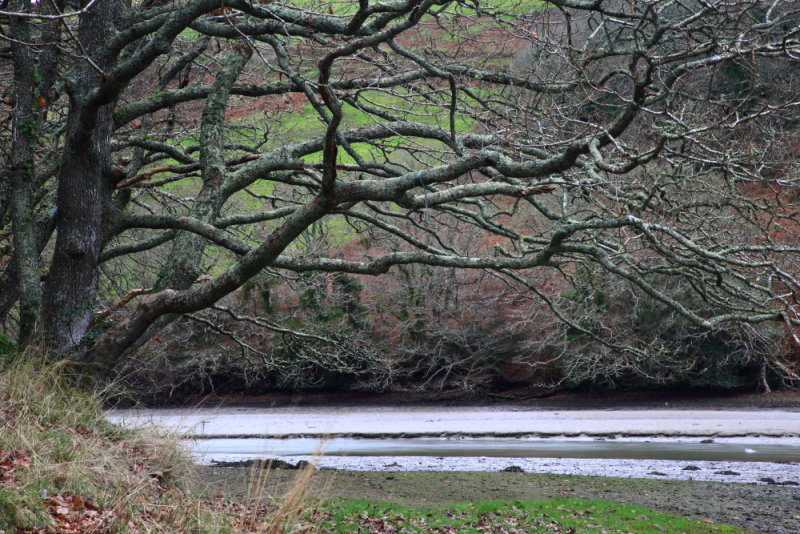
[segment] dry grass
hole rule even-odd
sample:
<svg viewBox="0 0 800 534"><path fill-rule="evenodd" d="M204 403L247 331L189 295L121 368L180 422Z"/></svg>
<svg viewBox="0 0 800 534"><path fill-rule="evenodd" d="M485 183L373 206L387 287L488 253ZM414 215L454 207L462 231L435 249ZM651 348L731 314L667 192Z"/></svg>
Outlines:
<svg viewBox="0 0 800 534"><path fill-rule="evenodd" d="M317 526L304 521L308 501L306 495L316 471L314 464L310 463L300 468L288 489L284 491L276 489L275 493L279 493L282 497L278 499L267 491L271 484L272 462L255 462L248 479L247 494L242 504L228 504L242 510L238 515L238 527L243 531L264 534L278 534L282 532L303 533L318 531Z"/></svg>
<svg viewBox="0 0 800 534"><path fill-rule="evenodd" d="M125 430L104 419L100 393L87 393L74 387L70 381L68 367L62 363L48 363L29 353L0 363L0 532L37 533L65 532L198 533L246 532L275 533L292 530L302 512L304 493L314 473L313 466L300 470L294 488L279 502L264 502L269 469L259 474L251 489L252 498L247 503L233 503L219 499L197 499L187 493L185 481L192 476L192 460L180 447L178 438L150 429Z"/></svg>

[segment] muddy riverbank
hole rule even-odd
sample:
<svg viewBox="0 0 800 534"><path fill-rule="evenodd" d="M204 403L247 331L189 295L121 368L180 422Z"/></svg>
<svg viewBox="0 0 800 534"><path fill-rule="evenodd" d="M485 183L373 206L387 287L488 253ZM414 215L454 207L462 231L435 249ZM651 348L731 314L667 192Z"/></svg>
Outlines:
<svg viewBox="0 0 800 534"><path fill-rule="evenodd" d="M257 458L279 461L294 465L298 463L311 462L323 469L330 469L375 472L428 471L454 472L459 471L481 471L486 472L515 471L534 473L564 474L634 478L711 481L716 482L757 484L800 487L800 464L796 463L667 460L651 459L562 458L468 457L393 456L386 457L326 456L321 457L303 456L274 456L270 455L250 456L214 455L215 460L209 465L234 465Z"/></svg>
<svg viewBox="0 0 800 534"><path fill-rule="evenodd" d="M208 395L170 400L164 399L155 407L212 408L245 406L258 407L319 406L403 406L426 405L449 406L514 406L545 410L555 409L568 410L603 409L655 409L667 407L678 409L775 409L800 408L800 390L787 389L769 393L715 392L704 391L688 392L664 390L618 391L563 391L544 395L523 390L492 394L476 394L459 391L409 392L383 392L379 393L361 392L276 392L259 395Z"/></svg>
<svg viewBox="0 0 800 534"><path fill-rule="evenodd" d="M319 471L311 481L310 496L325 498L363 498L413 504L496 499L509 500L545 499L563 496L606 499L623 503L636 504L716 522L740 525L757 532L776 534L791 534L800 532L800 487L691 481L640 479L505 472L383 472ZM289 487L297 472L286 470L272 470L265 478L253 468L231 468L200 466L193 490L210 495L222 495L239 499L258 492L267 496L280 495ZM263 482L256 484L254 480L263 478Z"/></svg>
<svg viewBox="0 0 800 534"><path fill-rule="evenodd" d="M541 437L572 436L710 437L763 436L800 438L800 408L744 410L716 409L632 409L542 410L524 406L507 406L449 407L420 405L407 406L231 407L184 409L133 409L111 411L108 415L113 422L136 425L152 423L192 437L218 438L365 437L488 436Z"/></svg>

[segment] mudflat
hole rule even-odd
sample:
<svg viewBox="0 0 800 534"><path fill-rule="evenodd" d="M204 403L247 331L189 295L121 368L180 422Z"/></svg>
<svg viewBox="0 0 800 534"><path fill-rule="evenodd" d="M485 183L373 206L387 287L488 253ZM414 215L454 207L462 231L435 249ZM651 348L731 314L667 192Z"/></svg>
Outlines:
<svg viewBox="0 0 800 534"><path fill-rule="evenodd" d="M108 415L112 421L131 424L152 422L192 436L219 437L337 437L346 436L369 437L465 435L470 436L601 436L612 435L635 436L753 436L800 437L800 409L686 409L660 408L656 409L548 410L517 406L470 407L462 406L362 406L270 407L234 407L202 409L151 409L115 410Z"/></svg>
<svg viewBox="0 0 800 534"><path fill-rule="evenodd" d="M157 406L212 408L237 406L274 407L299 406L403 406L426 405L482 407L493 406L517 406L545 410L557 409L570 410L603 409L651 409L669 407L676 409L783 409L800 408L800 389L786 388L769 393L741 392L650 390L614 391L562 391L543 393L524 389L498 393L474 393L459 391L403 392L358 392L348 391L326 392L276 392L257 395L245 395L229 394L175 399L172 403L162 402Z"/></svg>
<svg viewBox="0 0 800 534"><path fill-rule="evenodd" d="M310 480L309 495L315 498L360 498L406 503L435 505L459 501L486 500L534 500L561 497L601 498L628 504L635 504L715 522L739 525L757 532L783 534L800 533L800 487L731 483L598 477L507 472L436 472L432 471L396 472L334 471L321 470ZM267 498L280 495L288 489L297 475L297 470L274 469L264 472L254 468L198 466L193 489L206 495L243 499L258 493Z"/></svg>
<svg viewBox="0 0 800 534"><path fill-rule="evenodd" d="M709 521L739 525L756 532L779 534L800 533L800 486L607 477L510 472L414 471L371 472L367 471L321 470L311 480L308 493L315 498L363 498L405 503L438 505L459 501L486 500L533 500L560 497L602 498L618 502L645 506ZM232 408L293 407L291 416L277 433L324 433L333 430L330 420L321 421L323 428L309 429L310 421L302 412L311 407L324 407L344 414L356 406L373 406L377 415L386 406L411 408L415 413L421 404L438 408L473 408L512 412L578 410L589 409L607 411L605 416L618 410L644 411L659 409L657 414L633 414L640 433L645 419L674 410L682 412L673 415L685 421L689 411L717 411L706 420L718 423L723 411L733 411L727 424L743 418L745 411L755 412L750 420L765 422L770 411L781 412L776 428L778 434L794 433L789 427L800 419L800 396L795 390L768 395L689 395L644 393L567 395L520 401L487 403L485 398L475 403L462 399L427 398L400 396L365 397L360 395L307 397L277 396L270 398L229 398L218 403L210 399L201 409L213 408L215 415ZM198 466L193 490L212 496L224 495L234 499L243 499L258 493L266 498L280 496L291 485L298 471L275 469L265 474L251 467ZM203 416L192 429L215 434L210 418ZM264 434L265 428L251 428L250 432ZM797 464L786 464L787 470L797 470ZM443 420L434 425L441 432ZM703 429L696 433L720 433ZM287 428L299 424L305 429ZM612 432L624 429L605 429Z"/></svg>

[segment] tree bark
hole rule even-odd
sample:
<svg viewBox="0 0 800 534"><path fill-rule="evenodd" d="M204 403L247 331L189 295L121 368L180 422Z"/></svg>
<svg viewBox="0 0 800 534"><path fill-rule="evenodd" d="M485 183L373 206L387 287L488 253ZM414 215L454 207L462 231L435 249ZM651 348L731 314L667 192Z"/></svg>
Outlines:
<svg viewBox="0 0 800 534"><path fill-rule="evenodd" d="M4 323L8 314L18 300L20 293L20 285L18 279L17 257L12 257L8 263L0 279L0 323ZM36 233L37 254L41 255L47 243L50 239L55 229L55 218L49 211L45 213L41 212L37 214L35 223Z"/></svg>
<svg viewBox="0 0 800 534"><path fill-rule="evenodd" d="M110 201L112 190L112 171L110 159L110 137L113 131L112 104L99 105L93 97L93 90L101 84L104 75L96 70L108 68L112 60L106 46L107 36L113 33L113 17L117 0L107 0L96 3L81 19L78 31L83 48L94 56L80 62L73 77L68 82L70 105L61 168L58 176L57 207L57 237L49 274L43 295L42 320L48 348L57 351L67 351L79 344L90 324L98 288L98 261L103 241L103 223L107 205Z"/></svg>
<svg viewBox="0 0 800 534"><path fill-rule="evenodd" d="M106 376L127 349L140 338L155 321L167 314L179 314L193 312L212 305L218 300L236 289L276 259L306 228L329 212L333 208L323 196L317 196L292 215L259 246L248 253L222 275L209 282L195 285L188 289L178 291L167 289L145 299L124 319L97 340L86 356L84 363L88 371L99 376Z"/></svg>
<svg viewBox="0 0 800 534"><path fill-rule="evenodd" d="M39 118L35 106L43 102L44 96L38 93L36 78L36 61L30 43L32 37L28 19L13 17L8 21L12 38L11 49L14 72L15 103L12 140L11 169L11 208L16 281L18 285L19 307L19 324L18 343L20 347L26 346L34 336L41 302L41 286L39 268L39 251L37 246L34 219L34 203L33 198L35 178L34 150L37 142ZM30 0L11 1L11 10L29 11L31 6Z"/></svg>

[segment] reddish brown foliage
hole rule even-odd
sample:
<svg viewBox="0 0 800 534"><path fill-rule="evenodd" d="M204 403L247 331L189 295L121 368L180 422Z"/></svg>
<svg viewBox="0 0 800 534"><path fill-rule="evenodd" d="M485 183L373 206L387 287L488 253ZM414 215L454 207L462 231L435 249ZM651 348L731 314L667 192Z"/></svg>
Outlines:
<svg viewBox="0 0 800 534"><path fill-rule="evenodd" d="M0 450L0 483L6 483L15 484L16 480L15 471L21 467L29 467L31 460L31 455L29 451L21 450Z"/></svg>

